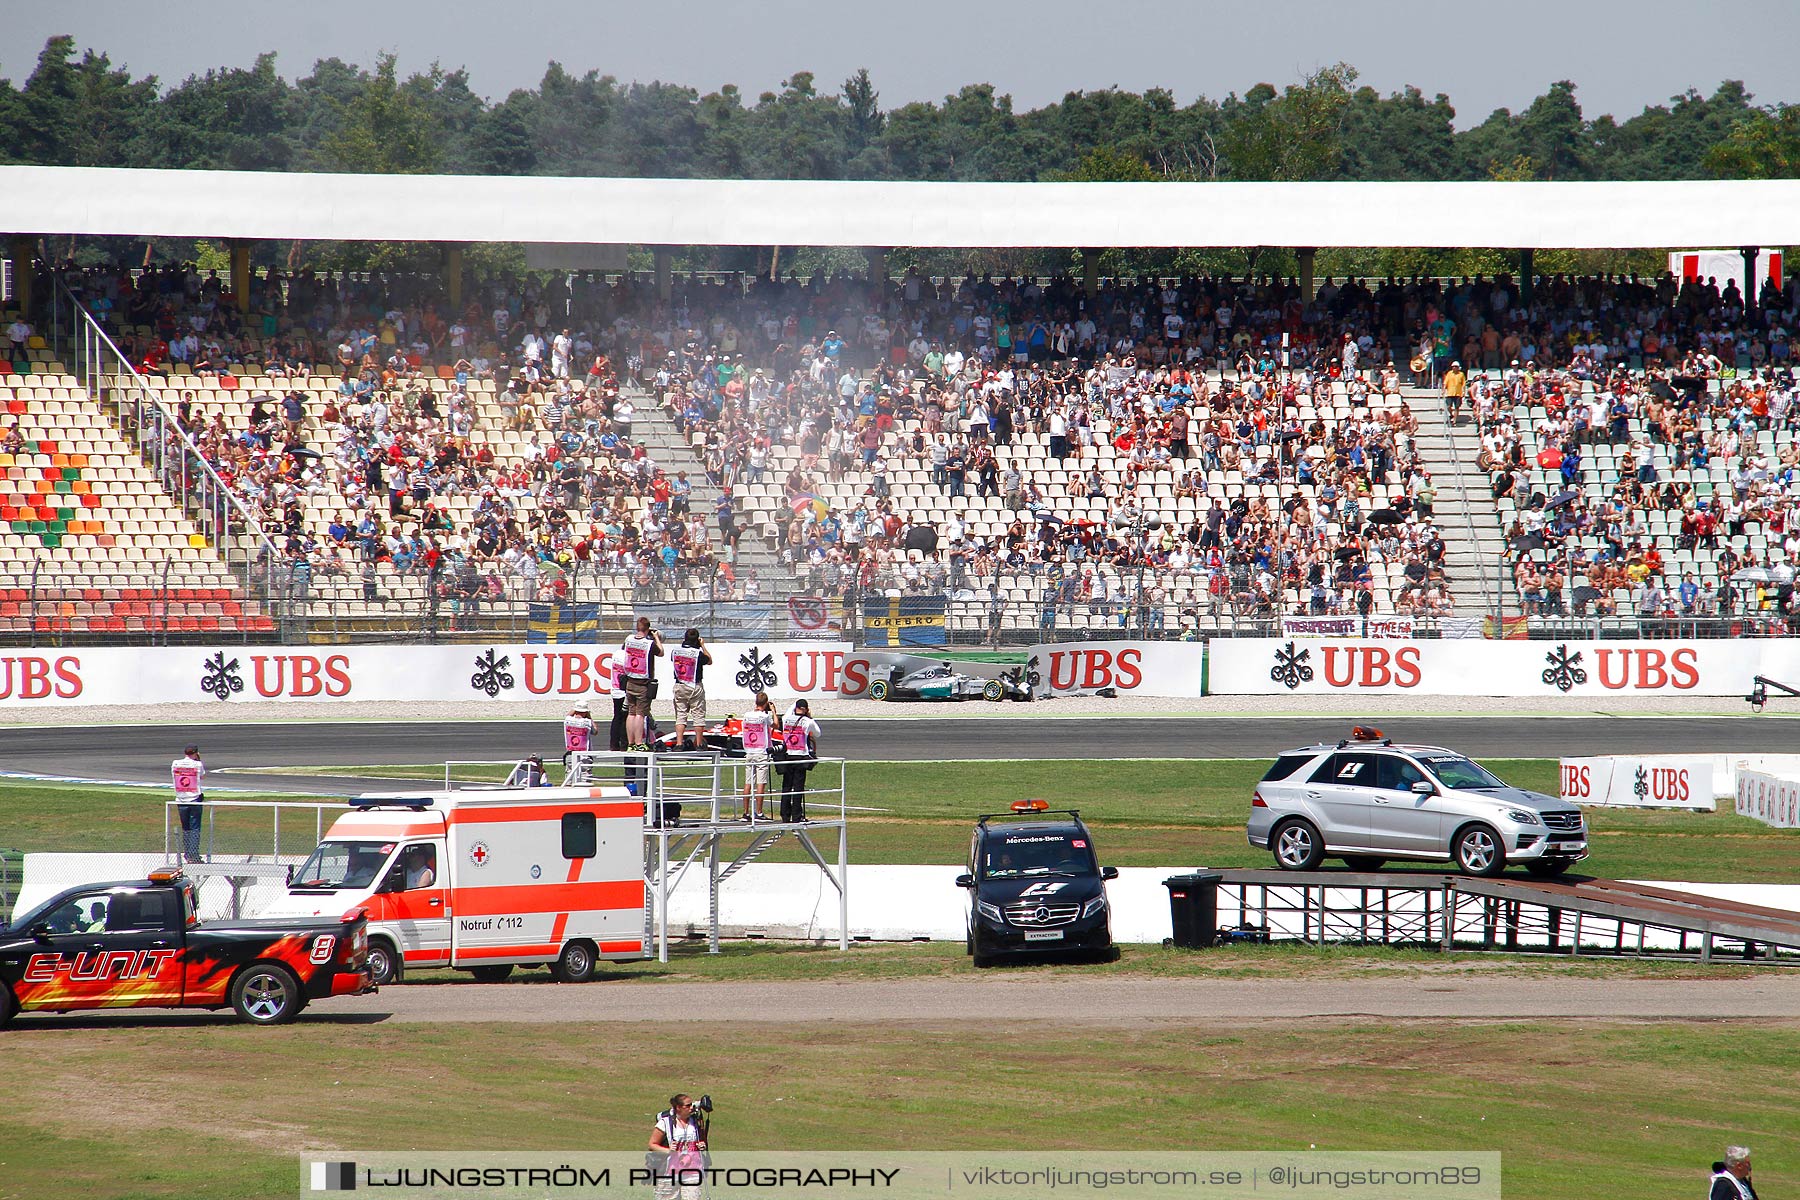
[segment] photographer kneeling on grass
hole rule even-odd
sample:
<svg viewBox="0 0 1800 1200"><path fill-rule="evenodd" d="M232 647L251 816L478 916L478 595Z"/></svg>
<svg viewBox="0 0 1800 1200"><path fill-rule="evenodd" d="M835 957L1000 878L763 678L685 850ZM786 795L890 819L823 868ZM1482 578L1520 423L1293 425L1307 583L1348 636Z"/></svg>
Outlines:
<svg viewBox="0 0 1800 1200"><path fill-rule="evenodd" d="M699 1200L702 1191L698 1174L684 1176L683 1172L700 1172L706 1164L707 1136L711 1103L709 1096L703 1096L697 1106L686 1093L671 1097L669 1108L659 1114L649 1140L647 1162L657 1174L655 1193L657 1200Z"/></svg>

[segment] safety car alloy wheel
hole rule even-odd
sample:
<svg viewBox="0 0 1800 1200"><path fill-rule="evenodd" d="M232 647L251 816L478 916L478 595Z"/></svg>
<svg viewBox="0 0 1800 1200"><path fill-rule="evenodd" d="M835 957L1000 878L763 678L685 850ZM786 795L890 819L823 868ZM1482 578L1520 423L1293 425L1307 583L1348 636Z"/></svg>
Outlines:
<svg viewBox="0 0 1800 1200"><path fill-rule="evenodd" d="M1284 870L1310 870L1318 867L1324 856L1324 846L1322 836L1312 824L1303 820L1290 820L1277 827L1270 841L1278 864Z"/></svg>
<svg viewBox="0 0 1800 1200"><path fill-rule="evenodd" d="M1459 869L1470 876L1487 877L1499 874L1505 866L1505 851L1499 837L1492 829L1482 825L1474 825L1463 830L1458 836L1453 848L1453 857Z"/></svg>

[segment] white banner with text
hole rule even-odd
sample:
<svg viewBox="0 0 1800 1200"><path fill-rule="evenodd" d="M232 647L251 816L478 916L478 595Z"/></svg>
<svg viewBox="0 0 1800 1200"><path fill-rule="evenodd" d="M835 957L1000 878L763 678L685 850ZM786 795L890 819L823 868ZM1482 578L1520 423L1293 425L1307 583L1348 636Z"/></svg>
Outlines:
<svg viewBox="0 0 1800 1200"><path fill-rule="evenodd" d="M1791 639L1616 641L1522 641L1333 639L1312 638L1216 639L1210 643L1209 690L1212 694L1318 694L1372 692L1391 694L1527 697L1639 695L1747 696L1758 673L1778 678L1800 678L1800 643Z"/></svg>
<svg viewBox="0 0 1800 1200"><path fill-rule="evenodd" d="M1034 698L1087 695L1110 691L1118 694L1176 698L1197 698L1203 695L1205 647L1202 643L1159 641L1056 642L1032 647L1028 660L1027 675Z"/></svg>
<svg viewBox="0 0 1800 1200"><path fill-rule="evenodd" d="M1560 759L1561 799L1583 806L1674 808L1713 811L1715 807L1714 762L1711 756L1603 756Z"/></svg>
<svg viewBox="0 0 1800 1200"><path fill-rule="evenodd" d="M192 702L224 706L241 701L392 701L489 700L498 703L555 698L611 697L610 665L619 648L613 645L545 644L296 647L241 645L222 647L99 648L46 651L10 651L0 657L0 706L52 706ZM849 642L772 641L757 643L710 643L713 660L703 679L710 700L745 704L759 690L778 696L836 696ZM666 663L656 673L669 679Z"/></svg>

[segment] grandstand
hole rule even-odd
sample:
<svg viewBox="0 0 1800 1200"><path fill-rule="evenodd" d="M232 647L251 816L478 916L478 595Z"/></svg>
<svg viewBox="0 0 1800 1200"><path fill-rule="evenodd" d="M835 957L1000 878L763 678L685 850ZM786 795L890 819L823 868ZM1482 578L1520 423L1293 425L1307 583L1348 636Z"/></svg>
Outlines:
<svg viewBox="0 0 1800 1200"><path fill-rule="evenodd" d="M1430 626L1485 615L1610 622L1621 633L1669 616L1779 617L1792 598L1786 491L1794 480L1786 327L1800 323L1794 288L1772 281L1753 298L1665 279L1312 280L1310 250L1296 279L1098 279L1089 253L1080 279L888 278L873 251L869 278L673 280L663 250L653 279L484 280L464 304L464 277L342 280L254 273L239 242L228 282L177 271L63 275L54 315L115 333L126 354L102 362L101 337L25 335L9 400L19 418L7 555L27 610L6 631L236 634L519 633L535 603L597 600L615 624L644 602L942 591L963 639L1267 632L1282 615L1406 615ZM1463 192L1472 244L1530 245L1498 189ZM218 183L207 220L233 223L232 176L156 177L143 207L161 214L190 184ZM1469 360L1479 421L1448 424L1436 380L1456 356ZM782 188L755 188L724 223L783 219ZM1598 192L1568 191L1559 239L1608 208ZM149 218L107 199L76 214L92 233ZM1185 193L1164 188L1129 192L1139 235L1159 207ZM1216 193L1240 221L1277 196L1255 189ZM306 236L343 236L309 208L275 205ZM1651 397L1671 372L1699 378L1705 400ZM1773 221L1775 190L1747 187L1743 221ZM64 184L55 172L20 178L35 204ZM655 210L621 183L621 221ZM672 477L687 472L690 510L678 523ZM143 585L154 573L165 608L146 613ZM432 215L452 237L467 214L441 207ZM1610 237L1650 245L1650 221ZM1074 196L1002 185L996 197ZM924 187L907 204L936 204L951 193ZM520 194L558 181L493 181ZM52 580L87 572L79 591Z"/></svg>

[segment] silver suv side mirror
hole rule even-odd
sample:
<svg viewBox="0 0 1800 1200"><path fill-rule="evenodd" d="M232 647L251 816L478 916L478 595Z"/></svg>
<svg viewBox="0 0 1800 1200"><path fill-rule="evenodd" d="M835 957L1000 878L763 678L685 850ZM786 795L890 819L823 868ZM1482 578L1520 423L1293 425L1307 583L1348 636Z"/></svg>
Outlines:
<svg viewBox="0 0 1800 1200"><path fill-rule="evenodd" d="M1425 780L1421 780L1414 783L1410 789L1415 795L1428 796L1436 794L1436 789L1433 784Z"/></svg>

